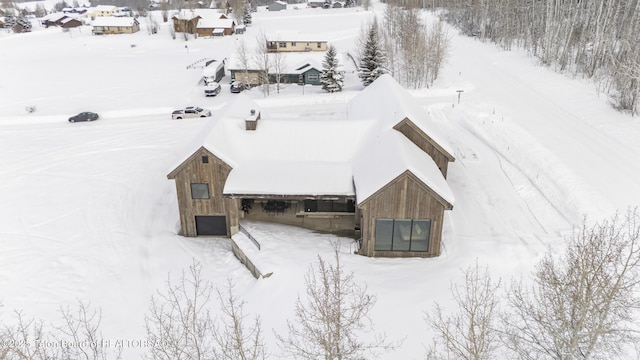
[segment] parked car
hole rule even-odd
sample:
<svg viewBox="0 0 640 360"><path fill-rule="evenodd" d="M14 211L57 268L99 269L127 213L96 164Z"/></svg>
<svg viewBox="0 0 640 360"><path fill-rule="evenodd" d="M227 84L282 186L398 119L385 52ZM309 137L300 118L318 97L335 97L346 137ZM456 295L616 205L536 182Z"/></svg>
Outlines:
<svg viewBox="0 0 640 360"><path fill-rule="evenodd" d="M239 81L235 81L231 83L230 89L231 93L239 93L250 88L249 84L238 82Z"/></svg>
<svg viewBox="0 0 640 360"><path fill-rule="evenodd" d="M189 106L183 109L173 111L172 115L172 119L194 118L199 117L206 117L211 116L211 110L205 109L195 106Z"/></svg>
<svg viewBox="0 0 640 360"><path fill-rule="evenodd" d="M204 90L205 96L215 96L219 94L221 90L221 86L218 82L214 82L209 84L205 85Z"/></svg>
<svg viewBox="0 0 640 360"><path fill-rule="evenodd" d="M71 116L68 120L68 121L74 123L74 122L89 121L93 121L99 119L99 115L97 113L89 112L82 112L78 114L73 116Z"/></svg>

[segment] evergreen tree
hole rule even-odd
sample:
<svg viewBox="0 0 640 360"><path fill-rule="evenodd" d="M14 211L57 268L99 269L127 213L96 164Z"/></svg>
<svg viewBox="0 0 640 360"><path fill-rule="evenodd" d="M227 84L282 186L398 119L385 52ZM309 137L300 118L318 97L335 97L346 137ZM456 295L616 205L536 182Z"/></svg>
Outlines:
<svg viewBox="0 0 640 360"><path fill-rule="evenodd" d="M374 19L368 29L364 32L360 42L361 46L359 63L358 74L364 86L368 86L380 76L387 72L385 67L386 63L386 55L382 46L377 20Z"/></svg>
<svg viewBox="0 0 640 360"><path fill-rule="evenodd" d="M243 9L243 15L242 20L243 24L248 25L252 23L252 14L251 16L252 9L252 5L250 2L246 1L244 4Z"/></svg>
<svg viewBox="0 0 640 360"><path fill-rule="evenodd" d="M322 85L322 89L326 91L331 93L336 92L341 92L343 85L343 77L342 73L337 70L339 66L339 62L337 56L337 51L333 45L329 45L328 49L325 55L323 62L323 70L320 76L320 80Z"/></svg>

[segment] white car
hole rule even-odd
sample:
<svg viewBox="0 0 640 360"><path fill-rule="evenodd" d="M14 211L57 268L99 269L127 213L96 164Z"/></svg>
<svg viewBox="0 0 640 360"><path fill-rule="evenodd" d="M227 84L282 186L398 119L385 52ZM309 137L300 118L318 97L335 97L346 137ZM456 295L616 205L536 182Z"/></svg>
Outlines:
<svg viewBox="0 0 640 360"><path fill-rule="evenodd" d="M207 117L211 116L211 110L205 109L195 106L189 106L184 109L173 111L172 115L172 119L196 118L199 117Z"/></svg>

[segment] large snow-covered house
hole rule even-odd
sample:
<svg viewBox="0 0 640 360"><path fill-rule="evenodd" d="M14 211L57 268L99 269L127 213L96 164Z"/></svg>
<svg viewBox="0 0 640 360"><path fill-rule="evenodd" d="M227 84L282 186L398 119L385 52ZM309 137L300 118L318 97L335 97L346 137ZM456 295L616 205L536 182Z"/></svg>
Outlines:
<svg viewBox="0 0 640 360"><path fill-rule="evenodd" d="M453 209L454 197L446 181L448 161L454 161L451 150L421 107L390 75L383 75L351 100L347 106L345 118L331 120L278 118L270 115L243 93L216 114L167 177L175 180L180 216L181 236L208 235L230 237L240 231L240 224L243 219L277 222L323 231L348 232L360 240L359 254L373 257L430 257L439 255L445 210Z"/></svg>

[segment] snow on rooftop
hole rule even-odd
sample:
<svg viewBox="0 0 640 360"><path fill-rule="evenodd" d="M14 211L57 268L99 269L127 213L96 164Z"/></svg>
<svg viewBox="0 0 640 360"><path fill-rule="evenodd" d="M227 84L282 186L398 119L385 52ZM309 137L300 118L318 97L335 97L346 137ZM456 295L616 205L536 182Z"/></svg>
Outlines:
<svg viewBox="0 0 640 360"><path fill-rule="evenodd" d="M454 196L442 174L430 157L398 131L389 128L381 130L362 147L353 161L353 177L356 189L356 195L360 204L398 176L408 170L451 205L454 205Z"/></svg>
<svg viewBox="0 0 640 360"><path fill-rule="evenodd" d="M124 27L129 27L133 26L138 21L132 17L97 17L92 23L93 26L108 26L115 27L113 26Z"/></svg>
<svg viewBox="0 0 640 360"><path fill-rule="evenodd" d="M409 119L438 144L448 153L453 156L454 152L444 137L438 130L437 126L430 121L427 114L424 109L412 95L405 89L389 74L384 74L358 94L349 102L347 111L350 118L356 118L377 119L385 124L383 125L389 127L394 126L405 118ZM370 106L375 103L377 106Z"/></svg>
<svg viewBox="0 0 640 360"><path fill-rule="evenodd" d="M279 195L309 195L313 196L330 195L336 195L351 196L355 195L353 183L351 164L347 162L320 162L298 161L253 161L249 160L232 169L225 184L224 194Z"/></svg>
<svg viewBox="0 0 640 360"><path fill-rule="evenodd" d="M197 139L190 146L190 150L181 160L203 147L208 150L231 166L232 170L226 182L224 192L229 194L352 195L357 192L358 200L362 201L403 172L409 170L453 206L454 197L440 171L430 157L399 132L375 120L380 109L392 105L388 102L366 103L366 108L375 110L369 119L346 119L336 120L297 118L279 119L262 112L259 106L245 94L238 94L237 98L215 114ZM261 115L256 130L246 130L245 121L250 115L252 110ZM394 86L376 87L371 93L386 92L388 98L397 101L399 97L387 94L397 91ZM382 83L396 82L391 78Z"/></svg>
<svg viewBox="0 0 640 360"><path fill-rule="evenodd" d="M219 19L223 14L217 9L202 9L184 9L180 11L174 15L177 19L189 20L199 16L203 19Z"/></svg>
<svg viewBox="0 0 640 360"><path fill-rule="evenodd" d="M231 19L208 18L201 18L198 22L197 27L198 29L209 28L232 28L235 22Z"/></svg>
<svg viewBox="0 0 640 360"><path fill-rule="evenodd" d="M315 34L311 34L297 31L275 31L265 34L265 36L267 41L275 41L314 42L326 42L329 40L322 35Z"/></svg>
<svg viewBox="0 0 640 360"><path fill-rule="evenodd" d="M116 6L112 5L98 5L93 8L97 11L107 12L114 11L118 11L118 9Z"/></svg>
<svg viewBox="0 0 640 360"><path fill-rule="evenodd" d="M270 64L274 64L274 58L277 56L282 65L280 71L282 73L293 74L306 72L311 67L315 68L320 71L324 70L322 64L325 56L325 52L287 52L285 53L268 53L267 55L270 59ZM237 54L233 53L228 57L227 68L234 70L243 69L243 66ZM348 60L341 52L336 55L339 65L336 70L340 71L343 70L345 66L349 64ZM249 64L251 70L253 64ZM309 65L302 69L300 69L306 65Z"/></svg>

